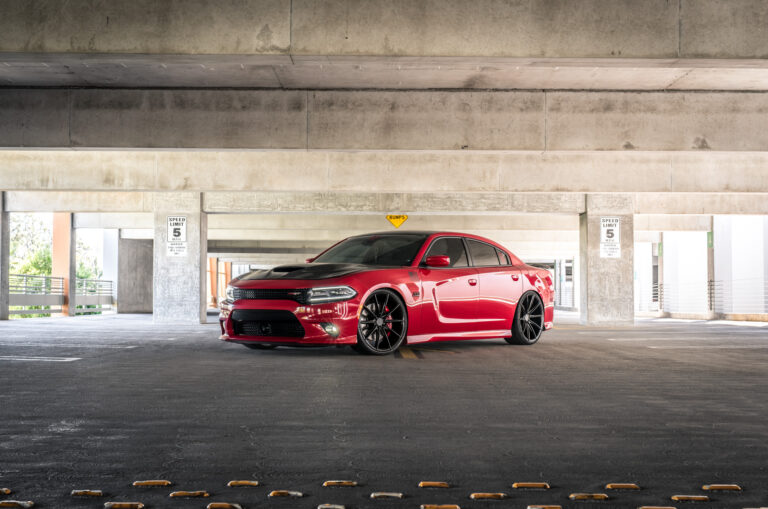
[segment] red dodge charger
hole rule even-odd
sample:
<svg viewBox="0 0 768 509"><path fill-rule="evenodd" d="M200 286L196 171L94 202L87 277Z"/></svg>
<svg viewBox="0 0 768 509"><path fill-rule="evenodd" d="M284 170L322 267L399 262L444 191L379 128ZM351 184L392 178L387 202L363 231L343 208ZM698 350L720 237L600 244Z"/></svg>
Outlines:
<svg viewBox="0 0 768 509"><path fill-rule="evenodd" d="M536 343L543 331L553 326L553 283L548 271L526 265L499 244L478 236L458 233L409 231L366 234L345 239L303 264L278 266L270 270L254 271L234 279L227 287L227 299L222 303L220 317L222 340L239 343L251 348L266 349L279 346L326 345L349 345L361 353L384 355L396 351L401 345L446 340L503 338L510 343L528 345Z"/></svg>

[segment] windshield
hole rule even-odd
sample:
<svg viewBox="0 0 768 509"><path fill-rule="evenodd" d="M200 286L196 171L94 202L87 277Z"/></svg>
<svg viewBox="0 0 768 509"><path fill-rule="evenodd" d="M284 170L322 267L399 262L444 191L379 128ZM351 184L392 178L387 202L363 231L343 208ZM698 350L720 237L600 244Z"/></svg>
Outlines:
<svg viewBox="0 0 768 509"><path fill-rule="evenodd" d="M410 265L428 236L427 235L411 234L396 235L374 235L354 237L345 240L330 249L316 258L313 262L324 263L350 263L370 265L393 266L403 266Z"/></svg>

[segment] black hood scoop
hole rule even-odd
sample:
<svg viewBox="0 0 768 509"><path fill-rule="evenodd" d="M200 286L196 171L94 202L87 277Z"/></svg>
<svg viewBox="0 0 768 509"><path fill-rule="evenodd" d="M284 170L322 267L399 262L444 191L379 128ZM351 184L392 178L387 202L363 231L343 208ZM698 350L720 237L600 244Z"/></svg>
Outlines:
<svg viewBox="0 0 768 509"><path fill-rule="evenodd" d="M296 264L279 266L267 271L264 270L251 272L239 278L240 281L261 280L288 279L305 279L309 280L334 278L369 270L373 267L357 264L329 263L314 263L310 264Z"/></svg>

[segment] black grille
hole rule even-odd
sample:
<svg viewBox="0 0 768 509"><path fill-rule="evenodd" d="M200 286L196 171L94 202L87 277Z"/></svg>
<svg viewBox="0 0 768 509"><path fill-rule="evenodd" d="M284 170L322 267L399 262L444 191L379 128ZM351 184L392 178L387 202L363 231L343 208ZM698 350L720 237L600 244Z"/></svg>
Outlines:
<svg viewBox="0 0 768 509"><path fill-rule="evenodd" d="M243 299L250 300L292 300L301 303L305 303L307 289L250 289L234 288L234 299L239 300Z"/></svg>
<svg viewBox="0 0 768 509"><path fill-rule="evenodd" d="M304 329L299 321L291 311L275 310L234 310L231 315L235 334L239 336L272 337L295 337L300 338L305 335Z"/></svg>

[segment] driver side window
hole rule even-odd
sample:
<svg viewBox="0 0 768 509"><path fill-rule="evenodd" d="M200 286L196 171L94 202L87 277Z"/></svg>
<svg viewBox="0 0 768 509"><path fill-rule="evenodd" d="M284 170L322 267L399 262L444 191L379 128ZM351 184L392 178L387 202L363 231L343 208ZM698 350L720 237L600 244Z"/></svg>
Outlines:
<svg viewBox="0 0 768 509"><path fill-rule="evenodd" d="M453 237L440 238L433 242L426 256L448 256L450 260L450 267L468 267L468 261L465 249L464 244L461 238Z"/></svg>

